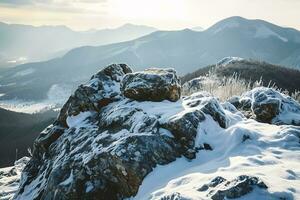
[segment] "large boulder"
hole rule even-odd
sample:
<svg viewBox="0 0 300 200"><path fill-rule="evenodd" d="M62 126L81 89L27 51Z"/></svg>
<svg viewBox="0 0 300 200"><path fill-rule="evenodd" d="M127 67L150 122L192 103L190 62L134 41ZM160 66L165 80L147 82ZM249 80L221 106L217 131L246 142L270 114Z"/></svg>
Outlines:
<svg viewBox="0 0 300 200"><path fill-rule="evenodd" d="M124 76L122 83L121 89L123 94L128 98L140 101L164 101L162 100L176 101L180 98L181 94L181 90L180 81L177 76L175 70L171 69L161 69L153 68L140 72L130 73Z"/></svg>
<svg viewBox="0 0 300 200"><path fill-rule="evenodd" d="M81 112L88 111L99 111L99 109L114 101L120 99L120 83L122 80L124 75L132 72L131 68L124 64L112 64L100 71L96 74L85 84L80 85L76 91L70 97L64 105L60 112L59 116L57 120L58 124L66 127L66 117L73 115L77 115Z"/></svg>
<svg viewBox="0 0 300 200"><path fill-rule="evenodd" d="M266 123L270 123L280 125L280 124L295 125L300 125L300 104L291 97L281 93L275 89L263 87L259 87L245 93L240 97L235 97L229 100L234 105L239 109L245 112L250 112L250 114L246 114L246 116L250 116L260 122Z"/></svg>
<svg viewBox="0 0 300 200"><path fill-rule="evenodd" d="M184 111L173 116L171 116L165 124L162 124L162 127L171 131L173 135L177 138L177 141L179 141L182 147L181 153L186 157L190 159L191 159L195 158L196 154L196 150L194 148L195 144L194 143L195 138L197 135L197 131L199 123L203 121L205 118L205 116L203 112L199 110L196 109L192 111Z"/></svg>

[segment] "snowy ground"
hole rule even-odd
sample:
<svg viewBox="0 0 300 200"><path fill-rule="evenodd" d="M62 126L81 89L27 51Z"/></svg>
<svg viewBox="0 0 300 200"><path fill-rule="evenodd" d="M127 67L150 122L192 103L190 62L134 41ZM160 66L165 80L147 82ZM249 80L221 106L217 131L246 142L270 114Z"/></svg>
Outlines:
<svg viewBox="0 0 300 200"><path fill-rule="evenodd" d="M9 110L17 112L30 113L30 114L52 109L57 110L55 109L59 110L66 101L70 95L72 90L71 86L53 84L55 85L52 85L47 94L47 99L38 102L34 101L26 101L14 99L12 100L4 100L0 101L0 107ZM6 95L0 93L0 97Z"/></svg>
<svg viewBox="0 0 300 200"><path fill-rule="evenodd" d="M19 185L19 181L20 179L21 173L26 164L29 160L29 158L28 157L24 157L15 162L15 166L9 167L4 168L0 169L0 200L7 200L12 198L14 194L17 190Z"/></svg>
<svg viewBox="0 0 300 200"><path fill-rule="evenodd" d="M212 147L214 151L200 151L195 160L189 161L183 157L178 159L174 162L164 166L157 166L144 180L140 188L138 194L131 200L158 199L179 192L184 199L208 199L207 193L197 191L197 189L217 176L221 176L227 179L233 179L240 175L253 175L261 178L269 187L268 192L256 190L240 199L278 199L283 196L287 199L296 199L300 198L300 151L299 138L300 129L295 127L287 126L279 126L259 123L253 120L244 120L237 123L233 123L229 128L225 129L220 128L216 122L208 116L206 120L200 124L197 139L198 144L204 142L209 143ZM243 135L247 134L250 138L243 142ZM293 135L291 129L296 129Z"/></svg>

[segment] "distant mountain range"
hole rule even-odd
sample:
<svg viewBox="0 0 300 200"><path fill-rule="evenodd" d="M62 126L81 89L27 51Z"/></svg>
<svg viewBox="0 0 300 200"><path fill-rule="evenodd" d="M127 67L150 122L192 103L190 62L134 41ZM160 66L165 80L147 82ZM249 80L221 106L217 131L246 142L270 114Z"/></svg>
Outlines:
<svg viewBox="0 0 300 200"><path fill-rule="evenodd" d="M84 31L74 31L65 26L42 26L38 27L27 25L0 23L0 67L7 67L26 62L45 60L56 57L61 56L72 48L89 45L101 45L131 40L148 34L157 30L157 29L151 27L131 24L126 24L120 27L113 29L108 29Z"/></svg>
<svg viewBox="0 0 300 200"><path fill-rule="evenodd" d="M188 29L177 31L158 31L131 41L124 42L101 46L87 46L74 49L70 51L62 57L49 60L45 62L29 63L2 72L0 80L0 93L5 94L0 98L5 99L18 98L36 100L46 98L50 88L54 85L60 85L73 87L84 80L88 80L92 73L111 63L126 63L131 66L134 70L138 70L150 67L173 67L182 75L214 63L223 58L229 56L235 56L247 59L249 58L290 67L300 68L300 32L291 28L284 28L267 22L262 20L250 20L239 17L232 17L221 21L209 28L201 32Z"/></svg>

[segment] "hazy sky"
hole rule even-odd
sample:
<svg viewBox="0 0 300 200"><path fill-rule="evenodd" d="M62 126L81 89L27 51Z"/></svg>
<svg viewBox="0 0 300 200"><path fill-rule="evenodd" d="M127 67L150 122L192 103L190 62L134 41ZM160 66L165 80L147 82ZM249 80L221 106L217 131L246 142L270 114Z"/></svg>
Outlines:
<svg viewBox="0 0 300 200"><path fill-rule="evenodd" d="M263 19L282 26L294 27L300 30L300 0L0 0L0 21L11 23L16 23L36 25L66 25L77 30L84 30L92 28L111 28L119 26L125 23L143 24L156 27L160 29L179 29L188 27L201 26L205 28L224 18L232 16L240 16L252 19Z"/></svg>

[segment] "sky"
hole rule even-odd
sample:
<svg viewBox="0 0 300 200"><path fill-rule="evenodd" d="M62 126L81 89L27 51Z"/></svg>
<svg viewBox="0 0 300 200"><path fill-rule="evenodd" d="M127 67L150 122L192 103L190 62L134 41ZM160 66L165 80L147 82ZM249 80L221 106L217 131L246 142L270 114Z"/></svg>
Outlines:
<svg viewBox="0 0 300 200"><path fill-rule="evenodd" d="M152 26L162 30L174 30L199 26L207 28L222 19L233 16L241 16L250 19L262 19L281 26L292 27L300 30L300 0L0 0L0 21L8 23L27 24L38 26L43 25L65 25L75 30L101 29L104 28L114 28L126 23Z"/></svg>

